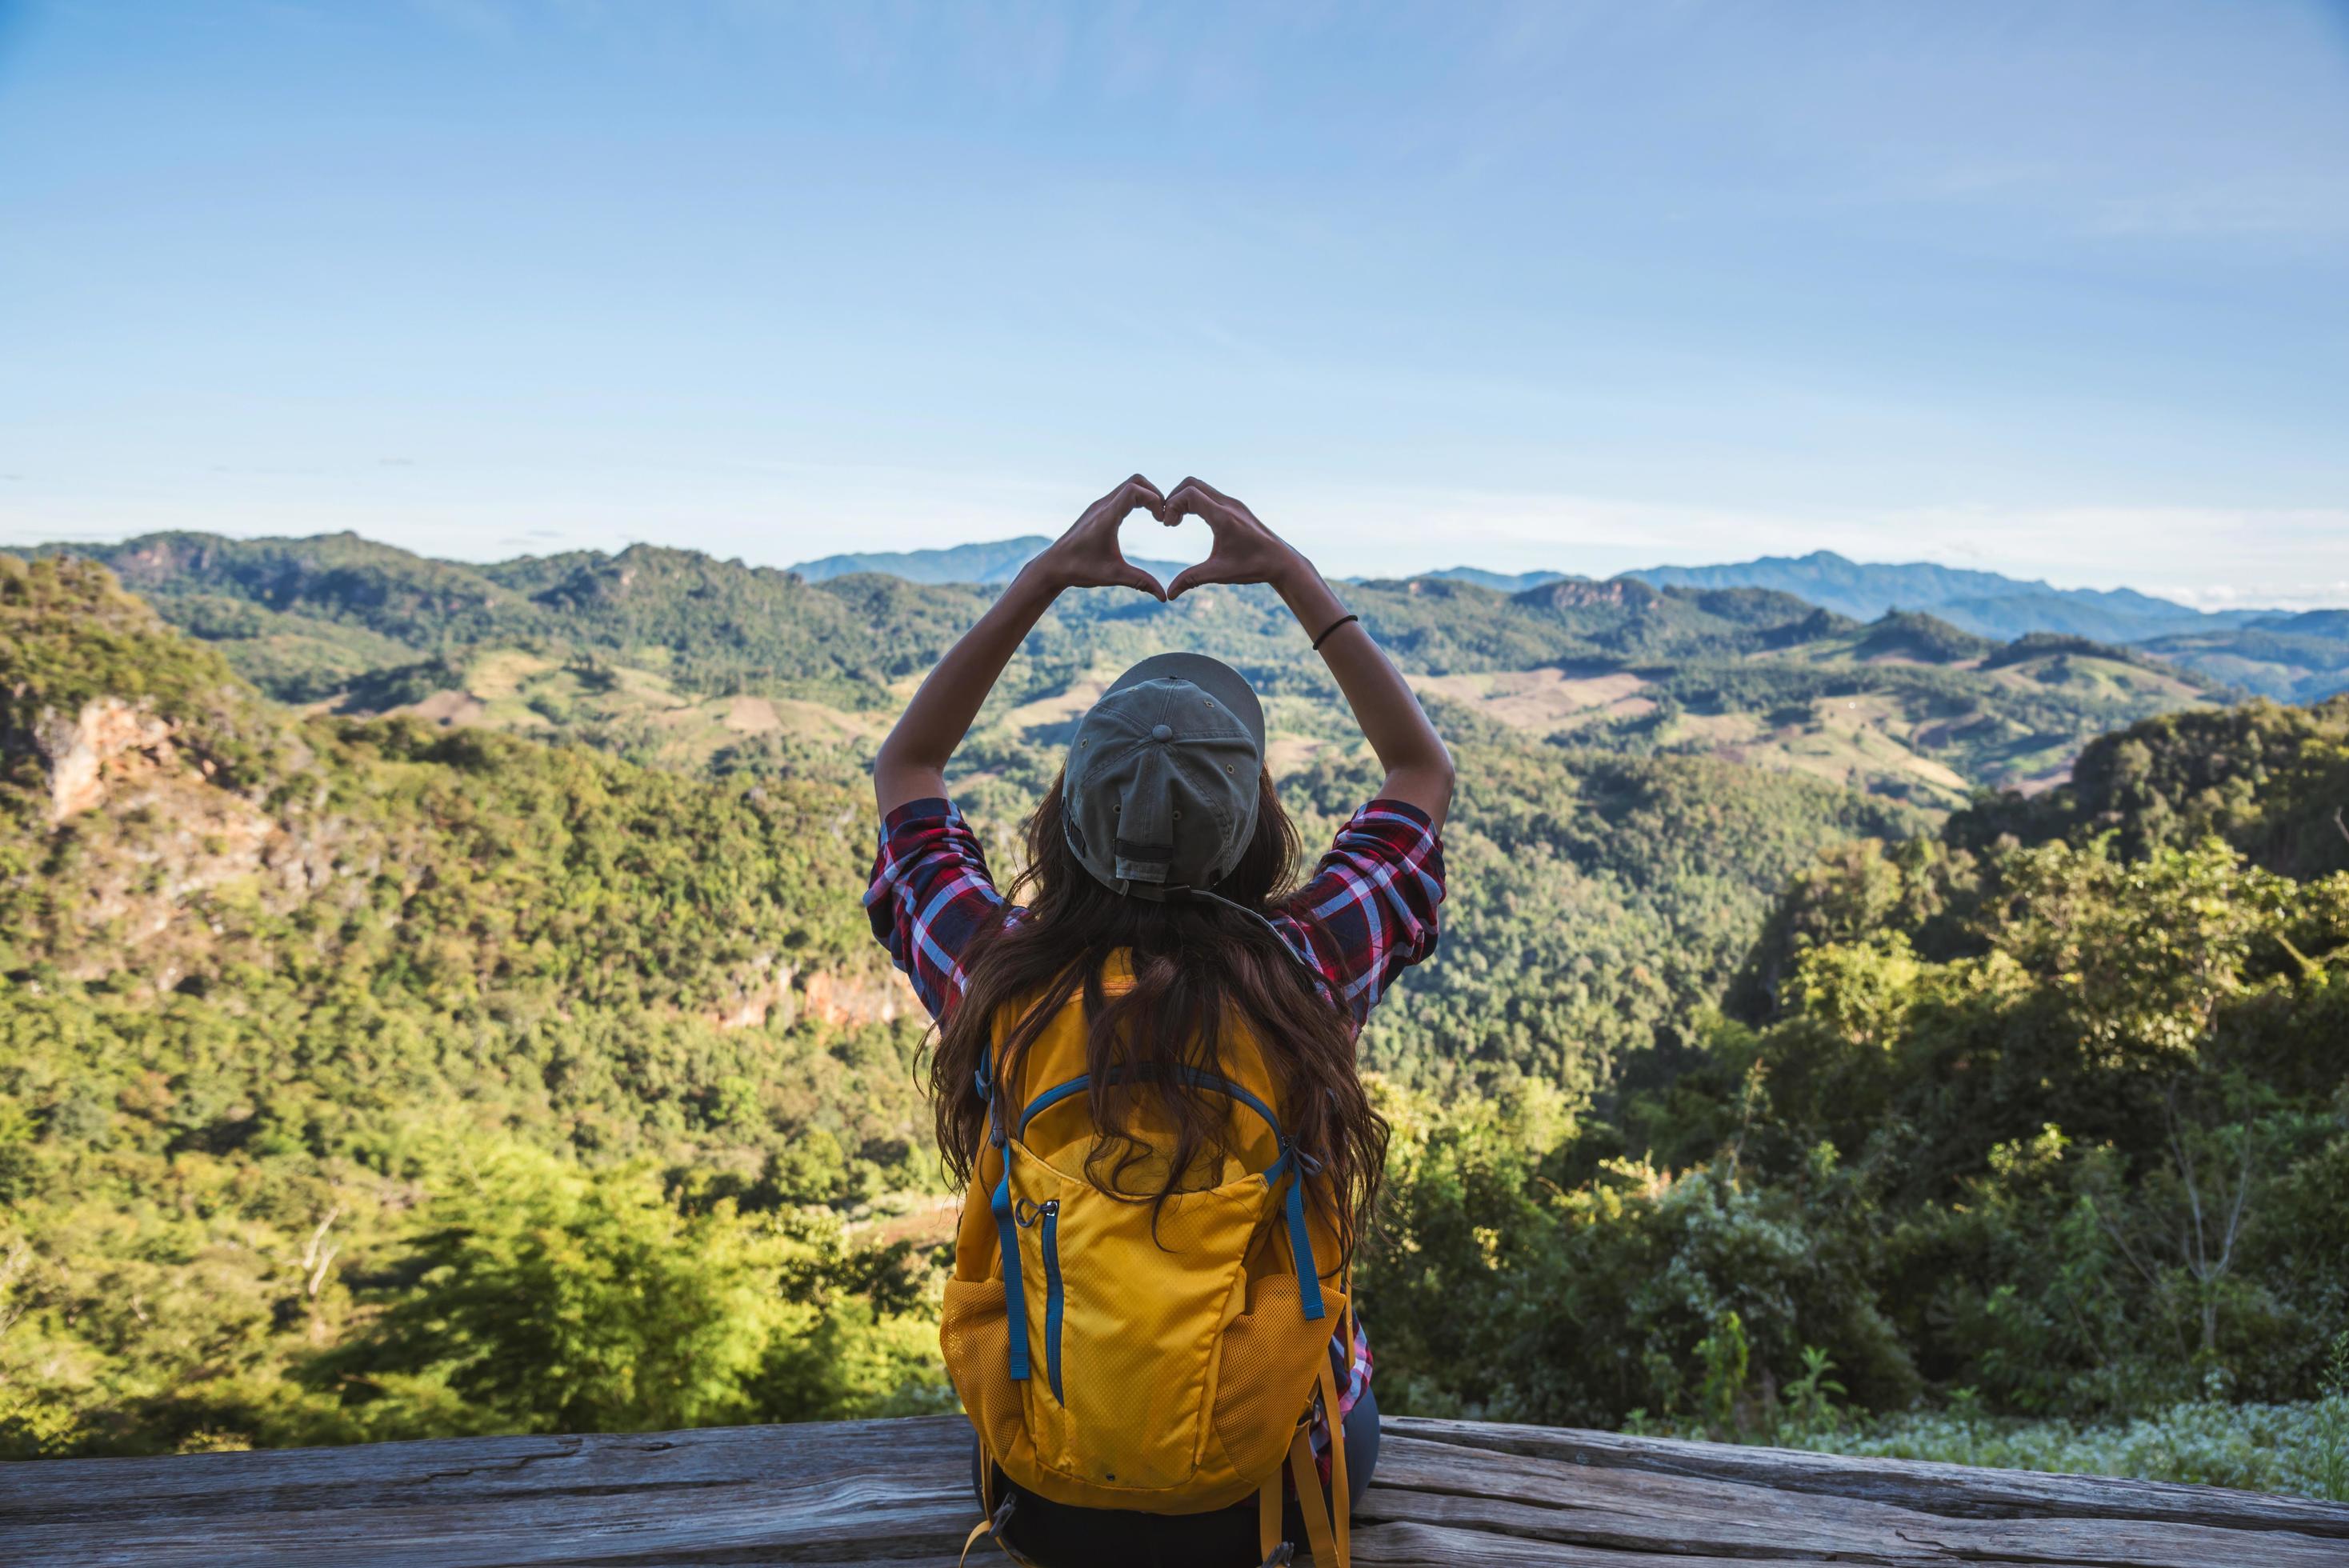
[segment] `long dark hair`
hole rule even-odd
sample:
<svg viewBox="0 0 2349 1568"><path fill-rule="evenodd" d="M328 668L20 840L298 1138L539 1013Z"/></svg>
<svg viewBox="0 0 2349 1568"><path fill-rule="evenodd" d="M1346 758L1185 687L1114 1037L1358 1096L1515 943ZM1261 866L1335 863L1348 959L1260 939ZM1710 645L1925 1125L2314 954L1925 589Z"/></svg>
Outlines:
<svg viewBox="0 0 2349 1568"><path fill-rule="evenodd" d="M1026 1050L1071 998L1081 994L1094 1144L1087 1159L1088 1178L1106 1191L1124 1192L1120 1179L1139 1166L1159 1176L1154 1193L1129 1194L1158 1205L1179 1189L1201 1156L1233 1154L1229 1100L1195 1087L1184 1068L1226 1077L1223 1051L1236 1020L1254 1032L1278 1085L1283 1133L1323 1171L1308 1190L1336 1232L1346 1256L1368 1222L1381 1175L1389 1131L1358 1078L1351 1020L1313 985L1278 937L1261 923L1208 901L1153 901L1123 895L1092 877L1063 837L1062 780L1058 777L1023 826L1027 863L1008 894L1027 914L984 935L964 957L968 978L962 999L941 1024L929 1081L940 1148L957 1181L967 1183L989 1131L975 1074L996 1047L991 1025L1010 1009L1024 1009L1000 1046L999 1078L1016 1084ZM1236 867L1209 891L1258 912L1292 889L1300 841L1267 774L1261 776L1257 830ZM1130 1135L1144 1099L1175 1130L1173 1148L1154 1149ZM1129 955L1134 984L1120 995L1108 995L1101 976L1105 961L1122 949Z"/></svg>

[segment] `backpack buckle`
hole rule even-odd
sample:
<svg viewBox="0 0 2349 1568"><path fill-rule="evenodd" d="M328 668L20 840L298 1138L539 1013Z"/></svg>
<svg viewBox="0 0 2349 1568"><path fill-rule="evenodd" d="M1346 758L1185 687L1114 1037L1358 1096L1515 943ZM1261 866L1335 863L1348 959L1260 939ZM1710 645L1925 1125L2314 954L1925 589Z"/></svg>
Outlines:
<svg viewBox="0 0 2349 1568"><path fill-rule="evenodd" d="M987 1111L990 1140L998 1150L1005 1149L1007 1142L1000 1109L996 1101L991 1057L982 1057L974 1073L974 1084Z"/></svg>

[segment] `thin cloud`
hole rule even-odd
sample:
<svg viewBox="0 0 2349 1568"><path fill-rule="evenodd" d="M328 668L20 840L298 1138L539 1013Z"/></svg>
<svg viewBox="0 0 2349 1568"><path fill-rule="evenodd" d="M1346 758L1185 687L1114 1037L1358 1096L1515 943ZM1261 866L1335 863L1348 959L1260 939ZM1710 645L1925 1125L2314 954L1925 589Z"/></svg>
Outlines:
<svg viewBox="0 0 2349 1568"><path fill-rule="evenodd" d="M2143 591L2206 611L2256 609L2308 610L2349 605L2349 577L2333 583L2261 590L2229 584L2156 584Z"/></svg>
<svg viewBox="0 0 2349 1568"><path fill-rule="evenodd" d="M2134 196L2108 199L2100 204L2087 232L2113 236L2167 236L2336 235L2349 232L2349 177L2307 175L2240 179Z"/></svg>

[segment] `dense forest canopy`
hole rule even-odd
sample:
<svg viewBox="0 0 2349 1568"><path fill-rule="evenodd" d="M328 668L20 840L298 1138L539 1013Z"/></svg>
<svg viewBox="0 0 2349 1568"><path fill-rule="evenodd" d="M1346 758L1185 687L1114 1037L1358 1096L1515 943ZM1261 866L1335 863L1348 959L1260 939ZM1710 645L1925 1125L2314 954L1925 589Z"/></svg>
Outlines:
<svg viewBox="0 0 2349 1568"><path fill-rule="evenodd" d="M1640 1413L1733 1430L1824 1364L1867 1406L1897 1409L1925 1395L2085 1418L2202 1398L2302 1399L2337 1384L2349 1318L2349 698L2310 710L2265 706L2152 720L2095 743L2073 785L2038 799L1988 800L1929 834L1837 847L1791 882L1704 1039L1668 1078L1632 1087L1605 1115L1571 1119L1537 1099L1424 1123L1404 1152L1393 1243L1375 1252L1371 1283L1419 1403L1549 1421L1621 1421Z"/></svg>
<svg viewBox="0 0 2349 1568"><path fill-rule="evenodd" d="M115 1447L431 1429L460 1367L418 1373L372 1415L304 1390L296 1365L367 1321L378 1289L399 1302L468 1214L529 1193L661 1235L760 1216L762 1256L800 1270L802 1316L876 1312L874 1284L843 1288L826 1271L847 1253L837 1225L809 1231L803 1207L843 1204L921 1182L911 1028L873 956L856 901L870 807L835 786L779 779L707 781L475 731L288 717L87 566L0 562L8 772L0 861L0 1180L8 1331L0 1340L0 1426L15 1445ZM465 1418L488 1429L518 1417L489 1405ZM657 1225L647 1202L680 1208Z"/></svg>
<svg viewBox="0 0 2349 1568"><path fill-rule="evenodd" d="M924 1033L857 908L874 825L860 771L894 704L985 593L852 573L815 584L662 551L457 568L348 539L249 545L166 535L112 554L161 613L62 552L0 565L0 1448L24 1455L792 1418L939 1408L929 1303L947 1227L916 1078ZM1737 1432L1839 1398L1862 1410L1949 1405L2093 1419L2188 1398L2310 1398L2349 1319L2349 1104L2343 987L2349 965L2349 707L2231 706L2160 665L2068 636L1992 644L1920 614L1856 624L1766 590L1561 582L1507 595L1468 582L1417 580L1354 589L1460 754L1443 953L1402 985L1362 1043L1398 1132L1387 1205L1361 1282L1390 1408ZM1030 638L951 779L1002 862L1077 714L1123 661L1184 641L1238 662L1267 691L1276 776L1314 839L1374 787L1373 765L1273 601L1219 591L1171 606L1078 594Z"/></svg>

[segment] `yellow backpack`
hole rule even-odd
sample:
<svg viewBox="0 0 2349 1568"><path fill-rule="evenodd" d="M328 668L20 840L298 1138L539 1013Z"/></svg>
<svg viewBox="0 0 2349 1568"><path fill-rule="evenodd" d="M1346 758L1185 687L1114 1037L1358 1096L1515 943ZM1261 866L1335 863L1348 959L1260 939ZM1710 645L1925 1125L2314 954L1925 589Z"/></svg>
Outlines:
<svg viewBox="0 0 2349 1568"><path fill-rule="evenodd" d="M1061 1504L1177 1515L1226 1508L1257 1494L1265 1561L1288 1561L1282 1537L1282 1460L1289 1461L1317 1564L1346 1568L1347 1480L1330 1342L1349 1309L1344 1280L1326 1284L1315 1260L1338 1258L1337 1240L1319 1207L1304 1201L1309 1162L1281 1136L1271 1077L1252 1035L1227 1042L1226 1078L1196 1074L1192 1086L1229 1099L1235 1155L1155 1205L1096 1187L1085 1166L1095 1139L1088 1109L1082 995L1050 1020L1022 1057L1017 1082L1001 1080L993 1061L978 1076L991 1127L962 1210L956 1268L946 1286L940 1336L946 1366L981 1441L983 1485L995 1465L1020 1487ZM1329 1423L1333 1511L1325 1510L1306 1427L1317 1389ZM1132 982L1115 964L1102 976L1112 995ZM1154 1192L1164 1156L1140 1170ZM992 1499L966 1547L991 1529ZM1132 1130L1149 1148L1154 1130L1146 1124Z"/></svg>

